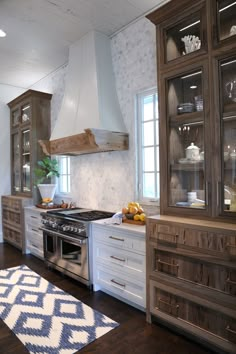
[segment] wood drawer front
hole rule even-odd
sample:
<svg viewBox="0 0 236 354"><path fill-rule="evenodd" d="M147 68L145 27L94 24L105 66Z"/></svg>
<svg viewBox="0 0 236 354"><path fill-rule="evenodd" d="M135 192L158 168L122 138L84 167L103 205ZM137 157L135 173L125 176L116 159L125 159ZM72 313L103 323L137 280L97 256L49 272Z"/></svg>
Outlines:
<svg viewBox="0 0 236 354"><path fill-rule="evenodd" d="M26 232L37 234L42 234L42 230L40 228L37 224L35 225L31 223L27 223L25 226Z"/></svg>
<svg viewBox="0 0 236 354"><path fill-rule="evenodd" d="M14 209L16 211L20 211L21 209L21 200L18 200L14 198L3 196L2 197L2 208L7 208Z"/></svg>
<svg viewBox="0 0 236 354"><path fill-rule="evenodd" d="M184 228L183 228L169 224L150 223L149 229L150 239L157 240L164 243L168 243L176 245L179 241L179 236L183 236L184 232Z"/></svg>
<svg viewBox="0 0 236 354"><path fill-rule="evenodd" d="M19 212L15 212L7 209L3 209L2 212L2 217L4 222L9 223L13 225L17 228L21 227L21 214Z"/></svg>
<svg viewBox="0 0 236 354"><path fill-rule="evenodd" d="M16 230L9 227L3 224L3 236L4 240L9 242L21 248L22 248L22 238L21 231Z"/></svg>
<svg viewBox="0 0 236 354"><path fill-rule="evenodd" d="M40 249L42 252L43 250L43 236L31 233L26 233L27 245L27 247L32 247L30 246Z"/></svg>
<svg viewBox="0 0 236 354"><path fill-rule="evenodd" d="M150 309L153 314L158 316L159 312L166 314L181 321L182 321L209 333L231 342L236 343L236 319L225 315L221 313L200 305L168 291L158 288L158 284L151 281L150 287L151 293L151 298Z"/></svg>
<svg viewBox="0 0 236 354"><path fill-rule="evenodd" d="M135 279L129 278L126 274L117 272L112 270L108 268L97 266L95 271L94 278L94 283L95 283L106 289L111 292L118 295L123 298L134 303L143 307L147 306L146 305L146 286L145 281L138 281Z"/></svg>
<svg viewBox="0 0 236 354"><path fill-rule="evenodd" d="M197 250L206 253L222 257L228 257L232 256L233 259L236 254L236 234L231 236L232 235L226 235L222 233L211 232L207 232L203 231L190 229L186 228L183 237L179 237L179 243L183 244L187 248L194 250Z"/></svg>
<svg viewBox="0 0 236 354"><path fill-rule="evenodd" d="M134 276L139 279L145 281L146 269L146 258L142 255L117 248L106 245L99 243L95 243L94 248L94 262L107 266L131 276Z"/></svg>
<svg viewBox="0 0 236 354"><path fill-rule="evenodd" d="M236 269L231 269L231 268L216 264L213 264L196 259L163 251L153 248L153 271L163 273L170 276L183 280L208 287L213 289L218 290L231 295L236 296Z"/></svg>
<svg viewBox="0 0 236 354"><path fill-rule="evenodd" d="M122 249L131 250L140 253L145 254L146 245L145 244L145 237L139 237L131 234L127 235L124 233L118 231L103 229L98 229L98 228L93 230L93 234L94 240L99 242L103 242L109 245L117 247Z"/></svg>

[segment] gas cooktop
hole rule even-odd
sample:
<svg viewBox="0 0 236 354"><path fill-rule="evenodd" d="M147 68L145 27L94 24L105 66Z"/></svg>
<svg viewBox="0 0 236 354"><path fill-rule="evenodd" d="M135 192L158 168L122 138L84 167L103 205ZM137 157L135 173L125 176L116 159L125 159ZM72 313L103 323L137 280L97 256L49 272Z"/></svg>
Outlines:
<svg viewBox="0 0 236 354"><path fill-rule="evenodd" d="M100 219L108 218L112 217L115 213L104 211L98 210L94 210L79 208L71 208L73 209L69 209L53 210L47 211L47 214L65 219L87 221L99 220Z"/></svg>

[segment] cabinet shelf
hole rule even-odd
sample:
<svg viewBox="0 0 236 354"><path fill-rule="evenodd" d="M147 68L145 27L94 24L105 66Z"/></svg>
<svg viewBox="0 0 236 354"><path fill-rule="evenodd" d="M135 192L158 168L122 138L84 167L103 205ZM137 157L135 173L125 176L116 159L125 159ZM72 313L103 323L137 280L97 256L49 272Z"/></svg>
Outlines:
<svg viewBox="0 0 236 354"><path fill-rule="evenodd" d="M170 117L171 126L184 125L203 125L203 111L199 112L197 112L185 113L177 115L171 116Z"/></svg>
<svg viewBox="0 0 236 354"><path fill-rule="evenodd" d="M189 172L203 171L204 169L204 163L202 162L197 162L195 163L183 163L185 164L177 163L173 163L175 164L171 165L171 169L174 171L191 171Z"/></svg>

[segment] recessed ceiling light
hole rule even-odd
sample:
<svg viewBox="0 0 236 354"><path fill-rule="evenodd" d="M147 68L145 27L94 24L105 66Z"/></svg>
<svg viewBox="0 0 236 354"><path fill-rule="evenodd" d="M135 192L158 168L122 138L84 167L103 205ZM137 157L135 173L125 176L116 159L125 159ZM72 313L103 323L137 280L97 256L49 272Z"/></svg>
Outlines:
<svg viewBox="0 0 236 354"><path fill-rule="evenodd" d="M2 30L0 28L0 37L5 37L6 35L6 33Z"/></svg>

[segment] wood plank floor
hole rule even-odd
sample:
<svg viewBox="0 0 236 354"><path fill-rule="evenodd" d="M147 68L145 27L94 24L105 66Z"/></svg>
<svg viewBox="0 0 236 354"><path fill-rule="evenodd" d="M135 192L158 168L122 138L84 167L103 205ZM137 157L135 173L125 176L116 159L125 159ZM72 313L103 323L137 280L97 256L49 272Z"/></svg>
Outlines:
<svg viewBox="0 0 236 354"><path fill-rule="evenodd" d="M47 269L43 262L35 257L30 255L22 255L20 251L13 247L7 244L0 244L0 269L4 269L24 264L26 265L49 281L57 286L93 308L101 312L120 323L119 327L111 331L79 351L79 353L118 354L212 354L212 351L176 333L157 323L149 324L146 322L144 313L100 291L94 293L78 282L65 276L64 278L59 272ZM17 338L0 319L0 354L27 354L28 352Z"/></svg>

